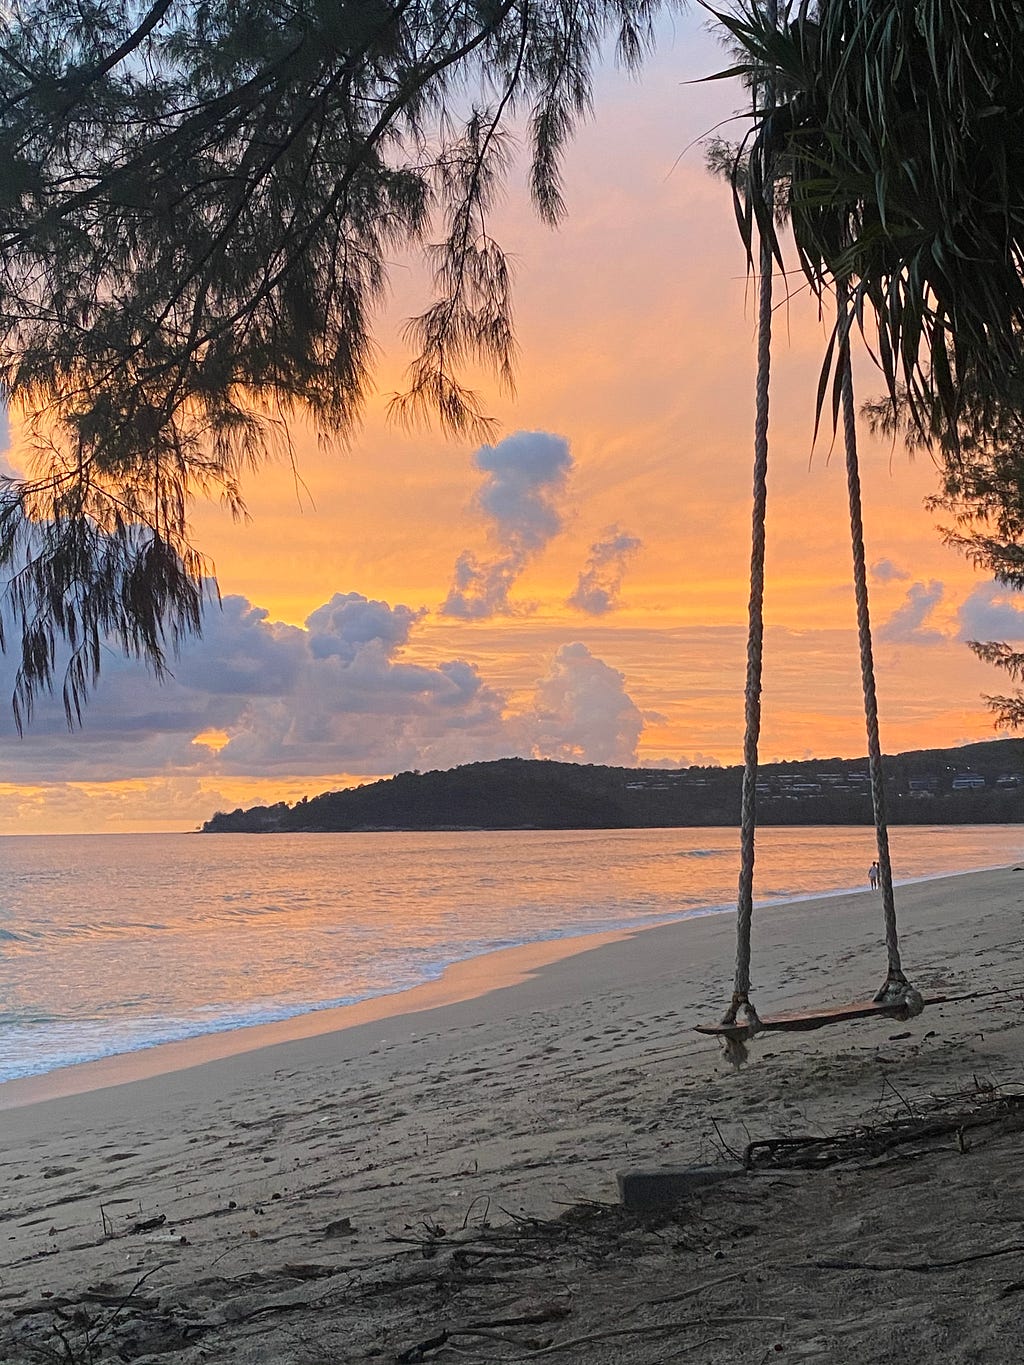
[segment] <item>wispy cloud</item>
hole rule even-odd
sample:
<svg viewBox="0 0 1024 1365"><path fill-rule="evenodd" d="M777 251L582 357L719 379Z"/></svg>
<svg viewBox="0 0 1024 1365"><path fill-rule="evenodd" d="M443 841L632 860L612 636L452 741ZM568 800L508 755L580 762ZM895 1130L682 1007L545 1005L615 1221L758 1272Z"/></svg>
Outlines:
<svg viewBox="0 0 1024 1365"><path fill-rule="evenodd" d="M559 436L540 431L514 433L495 446L484 445L474 453L474 463L486 479L476 498L476 505L486 518L493 552L481 558L468 549L457 558L452 585L440 614L465 619L484 619L513 612L509 594L529 559L539 553L564 525L559 505L573 464L567 440Z"/></svg>
<svg viewBox="0 0 1024 1365"><path fill-rule="evenodd" d="M914 582L908 590L903 602L877 632L877 639L881 642L895 644L933 645L944 643L949 639L943 632L926 626L927 620L944 595L944 585L937 580L931 580L927 583Z"/></svg>
<svg viewBox="0 0 1024 1365"><path fill-rule="evenodd" d="M575 589L568 600L568 604L590 615L603 615L613 610L617 603L627 565L643 545L640 539L612 525L607 529L599 540L592 545L587 563L581 572Z"/></svg>
<svg viewBox="0 0 1024 1365"><path fill-rule="evenodd" d="M873 581L879 584L887 584L892 582L909 580L911 575L908 571L901 568L888 558L879 558L870 565L869 572Z"/></svg>

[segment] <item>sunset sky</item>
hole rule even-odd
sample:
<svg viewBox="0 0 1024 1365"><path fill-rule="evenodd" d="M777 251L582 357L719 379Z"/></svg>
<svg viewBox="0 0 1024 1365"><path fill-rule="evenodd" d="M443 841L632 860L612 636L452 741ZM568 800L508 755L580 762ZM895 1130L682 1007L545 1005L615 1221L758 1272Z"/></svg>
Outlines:
<svg viewBox="0 0 1024 1365"><path fill-rule="evenodd" d="M693 83L726 62L695 12L662 26L662 43L637 81L609 66L596 89L596 112L566 156L567 223L553 233L534 219L521 179L512 182L494 232L517 263L517 324L521 353L514 399L488 388L489 409L500 423L490 447L397 429L386 420L387 395L402 385L401 322L425 303L426 287L414 264L396 263L392 306L380 322L379 393L349 450L322 449L308 431L293 431L303 485L283 466L248 479L249 523L236 524L217 506L196 510L195 542L215 560L224 607L210 610L203 639L186 646L166 686L112 653L81 730L69 734L59 705L45 705L23 740L3 707L0 832L190 829L221 807L289 799L404 769L441 767L514 753L625 764L737 762L741 754L751 479L753 303L727 189L706 175L697 141L743 102L738 88ZM777 310L769 520L763 759L864 753L843 460L823 438L812 451L813 398L826 331L796 276ZM1024 639L1024 612L944 545L924 501L937 482L930 463L862 434L862 467L883 742L887 752L994 737L981 695L1004 681L968 653L965 638ZM860 396L879 391L870 363L860 362ZM0 664L2 692L9 695L14 663Z"/></svg>

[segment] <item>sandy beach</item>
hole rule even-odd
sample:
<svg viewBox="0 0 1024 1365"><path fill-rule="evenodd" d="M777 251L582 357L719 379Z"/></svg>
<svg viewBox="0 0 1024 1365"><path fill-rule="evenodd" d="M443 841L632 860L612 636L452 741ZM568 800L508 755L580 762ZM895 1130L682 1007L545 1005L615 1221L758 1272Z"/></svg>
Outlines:
<svg viewBox="0 0 1024 1365"><path fill-rule="evenodd" d="M924 994L987 994L931 1008L912 1022L868 1021L807 1035L764 1036L740 1073L692 1025L719 1017L730 990L734 919L719 915L580 944L508 951L455 968L437 985L352 1008L0 1086L0 1360L273 1362L523 1360L552 1356L563 1362L802 1361L1006 1362L1017 1355L1024 1319L1024 1182L1013 1096L1024 1093L1024 872L1006 868L899 888L905 968ZM761 1011L867 997L884 975L878 897L866 892L772 908L757 920L753 984ZM916 1136L881 1154L851 1144L823 1169L741 1171L738 1158L750 1141L886 1126L936 1113L982 1113L982 1120ZM618 1205L617 1171L660 1166L709 1166L728 1178L696 1192L673 1210L642 1218Z"/></svg>

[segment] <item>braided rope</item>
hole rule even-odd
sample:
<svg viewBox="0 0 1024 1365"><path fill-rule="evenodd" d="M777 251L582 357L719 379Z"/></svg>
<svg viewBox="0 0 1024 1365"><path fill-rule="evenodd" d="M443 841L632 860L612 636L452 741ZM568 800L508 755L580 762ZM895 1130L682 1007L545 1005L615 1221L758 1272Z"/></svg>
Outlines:
<svg viewBox="0 0 1024 1365"><path fill-rule="evenodd" d="M870 784L877 845L887 959L887 978L875 999L905 1000L910 989L901 965L890 855L869 611L853 384L849 340L843 342L839 357L844 436L860 658L868 750ZM841 285L838 292L840 311L846 306L846 289Z"/></svg>
<svg viewBox="0 0 1024 1365"><path fill-rule="evenodd" d="M737 902L737 954L732 998L723 1022L734 1023L741 1007L749 1024L756 1029L759 1019L749 997L756 820L756 793L763 665L763 614L772 321L773 261L771 246L762 233L759 252L758 329L750 583L745 698L744 763L741 800L740 867ZM766 160L762 190L770 207L774 204L774 169ZM778 20L778 0L767 0L766 15L774 26ZM765 109L769 111L775 106L775 88L769 81L765 89ZM742 1044L733 1044L734 1060L741 1063L745 1052Z"/></svg>
<svg viewBox="0 0 1024 1365"><path fill-rule="evenodd" d="M756 820L756 792L763 664L763 615L769 418L773 264L769 245L762 241L760 265L752 523L745 700L744 765L742 785L740 847L741 858L737 906L737 948L733 995L725 1022L734 1022L741 1006L750 1018L757 1019L749 1000Z"/></svg>

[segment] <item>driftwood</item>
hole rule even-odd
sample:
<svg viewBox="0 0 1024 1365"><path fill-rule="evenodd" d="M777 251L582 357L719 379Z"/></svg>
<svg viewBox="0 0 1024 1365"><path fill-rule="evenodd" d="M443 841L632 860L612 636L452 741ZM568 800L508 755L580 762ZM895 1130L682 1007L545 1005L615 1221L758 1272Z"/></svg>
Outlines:
<svg viewBox="0 0 1024 1365"><path fill-rule="evenodd" d="M1016 1126L1024 1122L1024 1094L983 1092L969 1103L960 1095L937 1101L937 1108L926 1114L907 1113L875 1126L864 1125L834 1134L763 1139L748 1143L741 1159L748 1171L771 1170L822 1169L841 1162L876 1160L913 1143L926 1147L951 1138L962 1153L969 1149L967 1134L975 1130L1006 1124Z"/></svg>

